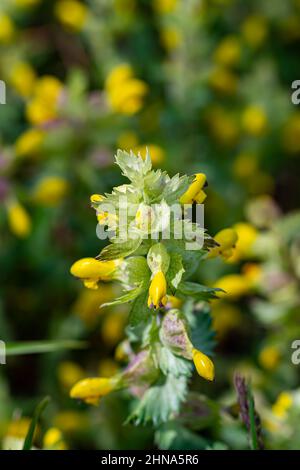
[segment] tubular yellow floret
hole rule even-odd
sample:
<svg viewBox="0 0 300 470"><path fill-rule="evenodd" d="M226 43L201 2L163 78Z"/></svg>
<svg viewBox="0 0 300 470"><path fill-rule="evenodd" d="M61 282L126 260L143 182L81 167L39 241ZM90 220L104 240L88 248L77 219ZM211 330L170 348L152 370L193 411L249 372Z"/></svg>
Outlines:
<svg viewBox="0 0 300 470"><path fill-rule="evenodd" d="M218 245L218 246L211 249L208 255L208 258L213 258L219 255L226 259L230 258L233 254L235 246L238 240L238 236L235 230L230 228L222 230L216 234L214 238Z"/></svg>
<svg viewBox="0 0 300 470"><path fill-rule="evenodd" d="M194 364L199 375L207 380L212 381L214 380L215 374L214 365L211 359L206 355L200 351L194 348L193 348L192 352L193 360Z"/></svg>
<svg viewBox="0 0 300 470"><path fill-rule="evenodd" d="M196 202L200 204L205 200L206 196L205 192L203 190L204 185L205 187L206 181L206 175L203 173L197 173L193 182L185 193L181 196L180 200L181 204L190 204L194 202Z"/></svg>
<svg viewBox="0 0 300 470"><path fill-rule="evenodd" d="M115 271L121 260L103 261L99 261L93 258L82 258L74 263L71 268L70 271L72 275L83 280L85 286L88 288L96 289L98 281L103 280L111 280Z"/></svg>
<svg viewBox="0 0 300 470"><path fill-rule="evenodd" d="M167 285L165 277L162 271L158 271L154 276L151 282L149 290L148 305L149 309L150 308L154 307L155 309L164 306L167 300L166 297L167 289Z"/></svg>
<svg viewBox="0 0 300 470"><path fill-rule="evenodd" d="M111 378L102 378L88 378L81 380L73 386L70 392L70 397L75 399L79 399L84 401L89 404L98 405L100 398L110 393L114 389L115 385L115 381Z"/></svg>

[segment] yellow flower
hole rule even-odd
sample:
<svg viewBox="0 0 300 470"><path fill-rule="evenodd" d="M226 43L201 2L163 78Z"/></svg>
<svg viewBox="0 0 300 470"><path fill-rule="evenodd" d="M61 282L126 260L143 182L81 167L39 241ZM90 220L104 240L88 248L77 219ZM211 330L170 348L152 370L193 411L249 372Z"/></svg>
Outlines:
<svg viewBox="0 0 300 470"><path fill-rule="evenodd" d="M214 106L208 111L207 115L207 119L211 134L216 140L220 144L224 146L229 147L235 145L240 133L240 130L236 119L234 115L230 114L226 111L218 106Z"/></svg>
<svg viewBox="0 0 300 470"><path fill-rule="evenodd" d="M171 13L176 9L177 5L177 0L153 0L153 6L154 10L158 12L160 14L167 14Z"/></svg>
<svg viewBox="0 0 300 470"><path fill-rule="evenodd" d="M148 307L151 308L158 308L164 306L166 302L167 286L166 280L163 272L162 271L158 271L154 276L152 280L149 288Z"/></svg>
<svg viewBox="0 0 300 470"><path fill-rule="evenodd" d="M133 151L136 154L140 154L143 159L147 158L146 157L146 153L147 149L151 158L151 160L154 166L158 166L159 165L164 161L165 157L165 153L163 149L159 146L154 144L143 144L145 145L141 145L134 148Z"/></svg>
<svg viewBox="0 0 300 470"><path fill-rule="evenodd" d="M251 291L252 286L248 279L244 276L239 274L229 274L222 277L216 282L214 286L224 290L226 293L219 292L217 296L222 297L238 298L247 294Z"/></svg>
<svg viewBox="0 0 300 470"><path fill-rule="evenodd" d="M267 346L261 350L259 354L259 359L258 357L259 362L265 369L270 370L274 370L277 366L279 364L280 358L281 356L280 351L277 346Z"/></svg>
<svg viewBox="0 0 300 470"><path fill-rule="evenodd" d="M197 173L199 174L195 174L195 178L193 182L189 187L187 191L181 196L180 201L181 204L191 204L195 202L199 204L203 203L206 198L206 194L203 190L206 184L206 175L203 173Z"/></svg>
<svg viewBox="0 0 300 470"><path fill-rule="evenodd" d="M44 449L55 450L65 450L68 448L67 447L64 441L63 436L61 432L58 428L53 427L48 429L44 436L43 441L43 447Z"/></svg>
<svg viewBox="0 0 300 470"><path fill-rule="evenodd" d="M160 35L161 42L164 47L169 51L173 51L173 50L178 48L182 43L183 39L181 33L177 28L168 26L170 27L165 27L161 30Z"/></svg>
<svg viewBox="0 0 300 470"><path fill-rule="evenodd" d="M50 76L45 76L36 81L33 92L33 96L26 106L26 114L29 121L35 125L40 125L55 119L57 115L59 100L63 89L63 85L57 78Z"/></svg>
<svg viewBox="0 0 300 470"><path fill-rule="evenodd" d="M107 93L108 101L112 109L118 113L132 115L139 111L143 105L143 99L149 89L144 82L133 77L133 70L129 64L122 64L115 67L108 76L105 83L105 88Z"/></svg>
<svg viewBox="0 0 300 470"><path fill-rule="evenodd" d="M235 93L237 88L237 77L227 68L223 66L217 66L211 73L209 77L209 85L217 92L226 95L231 95Z"/></svg>
<svg viewBox="0 0 300 470"><path fill-rule="evenodd" d="M235 249L232 255L229 259L229 262L236 262L241 259L245 259L252 255L253 246L258 236L257 230L254 226L249 223L245 222L239 222L233 226L233 228L237 234L237 240Z"/></svg>
<svg viewBox="0 0 300 470"><path fill-rule="evenodd" d="M44 140L45 134L41 129L32 128L27 130L19 136L15 144L15 150L16 156L21 157L28 157L33 156L40 150Z"/></svg>
<svg viewBox="0 0 300 470"><path fill-rule="evenodd" d="M11 41L14 35L15 31L15 27L12 21L9 16L3 13L0 13L0 43L7 43Z"/></svg>
<svg viewBox="0 0 300 470"><path fill-rule="evenodd" d="M238 235L236 231L232 228L228 228L222 230L215 235L214 240L220 245L211 249L208 254L206 258L213 258L217 256L221 256L225 259L229 258L233 255L236 244L238 239Z"/></svg>
<svg viewBox="0 0 300 470"><path fill-rule="evenodd" d="M100 398L108 394L114 390L116 384L114 379L110 378L87 378L80 381L71 388L70 394L71 398L79 399L84 401L88 404L91 404L96 406L99 404Z"/></svg>
<svg viewBox="0 0 300 470"><path fill-rule="evenodd" d="M255 14L246 18L246 20L242 23L241 30L243 36L245 40L251 47L256 48L261 46L265 41L268 34L268 30L267 23L266 19L262 16Z"/></svg>
<svg viewBox="0 0 300 470"><path fill-rule="evenodd" d="M69 189L69 184L64 178L55 176L44 177L44 178L40 180L34 189L32 196L33 199L36 203L47 206L54 206L58 204L66 195Z"/></svg>
<svg viewBox="0 0 300 470"><path fill-rule="evenodd" d="M226 334L240 325L242 321L242 316L240 311L235 305L229 304L222 302L213 302L212 307L213 327L216 332L219 339L223 338Z"/></svg>
<svg viewBox="0 0 300 470"><path fill-rule="evenodd" d="M241 121L242 121L242 125L245 131L249 134L253 136L258 137L264 134L267 128L267 118L266 114L264 110L261 106L255 105L251 105L246 108L242 114Z"/></svg>
<svg viewBox="0 0 300 470"><path fill-rule="evenodd" d="M73 362L69 361L64 361L59 364L58 369L58 378L61 384L67 389L68 389L73 386L73 385L84 377L84 370L77 364Z"/></svg>
<svg viewBox="0 0 300 470"><path fill-rule="evenodd" d="M93 258L82 258L74 263L71 268L70 271L72 275L81 279L84 283L85 287L93 289L98 289L98 282L101 280L106 281L112 279L117 267L121 262L121 260L103 261L99 261Z"/></svg>
<svg viewBox="0 0 300 470"><path fill-rule="evenodd" d="M291 394L291 393L284 391L285 392L281 392L276 401L272 407L272 411L275 416L281 419L283 419L287 416L287 412L291 407L293 404L293 398Z"/></svg>
<svg viewBox="0 0 300 470"><path fill-rule="evenodd" d="M253 287L257 286L257 285L261 278L262 274L262 266L257 263L246 263L243 267L242 269L242 273Z"/></svg>
<svg viewBox="0 0 300 470"><path fill-rule="evenodd" d="M55 12L56 16L63 25L69 29L76 31L82 30L85 24L87 18L88 10L86 5L76 0L61 0L56 3Z"/></svg>
<svg viewBox="0 0 300 470"><path fill-rule="evenodd" d="M102 202L104 198L105 197L99 194L94 194L90 196L90 201L92 204L96 204Z"/></svg>
<svg viewBox="0 0 300 470"><path fill-rule="evenodd" d="M239 40L236 36L226 36L221 42L218 46L214 54L214 60L218 63L225 66L234 66L238 64L240 60L241 54L241 50Z"/></svg>
<svg viewBox="0 0 300 470"><path fill-rule="evenodd" d="M54 421L54 425L66 433L70 433L78 431L78 432L82 432L82 430L88 426L88 420L86 414L80 412L72 411L62 411L55 416Z"/></svg>
<svg viewBox="0 0 300 470"><path fill-rule="evenodd" d="M9 436L19 438L25 438L27 434L31 422L31 418L23 417L16 420L10 422L7 430L6 431L6 435Z"/></svg>
<svg viewBox="0 0 300 470"><path fill-rule="evenodd" d="M288 120L288 121L284 127L283 132L282 140L284 149L289 153L294 154L300 153L300 111L292 115Z"/></svg>
<svg viewBox="0 0 300 470"><path fill-rule="evenodd" d="M9 78L11 84L14 89L23 97L28 97L33 91L36 80L36 75L34 70L31 65L25 62L17 62L12 68Z"/></svg>
<svg viewBox="0 0 300 470"><path fill-rule="evenodd" d="M214 365L211 359L206 355L200 351L194 348L193 348L192 352L193 360L194 363L197 371L199 375L207 380L212 381L213 381L215 376Z"/></svg>
<svg viewBox="0 0 300 470"><path fill-rule="evenodd" d="M18 237L22 238L26 238L29 234L31 230L31 220L26 210L19 202L13 202L8 205L8 219L11 231Z"/></svg>

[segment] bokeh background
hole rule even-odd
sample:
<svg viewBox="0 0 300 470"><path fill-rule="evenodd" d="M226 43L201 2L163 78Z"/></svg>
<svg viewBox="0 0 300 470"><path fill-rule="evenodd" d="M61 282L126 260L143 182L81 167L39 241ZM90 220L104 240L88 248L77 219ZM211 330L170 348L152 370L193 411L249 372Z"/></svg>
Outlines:
<svg viewBox="0 0 300 470"><path fill-rule="evenodd" d="M266 448L300 448L300 408L299 367L291 362L291 343L299 337L300 220L299 205L300 109L291 101L292 81L299 79L300 1L294 0L265 2L250 0L2 0L0 8L0 78L6 82L6 105L0 105L0 338L9 344L23 341L66 341L66 349L50 353L10 355L0 369L0 434L3 449L20 445L37 402L45 395L52 396L36 436L36 446L83 449L190 448L218 448L243 449L248 447L246 431L231 409L236 401L232 375L237 370L251 378L257 409L261 416ZM193 443L188 435L181 435L179 441L172 444L151 426L140 429L124 422L130 408L130 398L124 392L104 398L99 408L90 408L72 401L67 394L73 383L88 375L111 375L122 366L117 353L117 345L123 339L127 308L99 309L99 305L115 296L117 286L106 284L97 291L87 290L69 274L70 265L80 257L97 255L102 246L96 235L96 220L88 199L91 194L108 192L123 180L114 164L114 154L118 148L144 152L148 146L154 165L166 170L171 174L205 172L209 183L205 205L205 225L212 236L223 227L235 226L240 236L236 257L231 262L211 261L195 275L201 282L223 287L229 294L211 305L217 341L215 360L218 377L212 386L197 382L193 385L209 397ZM85 349L67 348L67 340L83 340L88 343ZM57 446L54 432L62 435Z"/></svg>

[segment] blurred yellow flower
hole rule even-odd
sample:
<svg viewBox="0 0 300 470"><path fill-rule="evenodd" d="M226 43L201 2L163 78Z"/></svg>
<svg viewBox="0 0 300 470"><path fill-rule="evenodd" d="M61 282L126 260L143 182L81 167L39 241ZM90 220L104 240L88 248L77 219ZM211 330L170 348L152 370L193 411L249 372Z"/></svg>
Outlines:
<svg viewBox="0 0 300 470"><path fill-rule="evenodd" d="M14 420L10 422L6 431L6 435L15 437L20 438L25 438L29 428L31 422L31 418L23 417L16 420Z"/></svg>
<svg viewBox="0 0 300 470"><path fill-rule="evenodd" d="M21 157L29 157L34 156L40 149L43 143L45 134L42 130L34 128L29 129L19 136L15 144L15 150L16 156Z"/></svg>
<svg viewBox="0 0 300 470"><path fill-rule="evenodd" d="M100 398L108 394L114 390L115 384L114 379L110 378L87 378L80 381L75 385L71 388L70 394L71 398L79 399L84 401L88 404L97 406L99 404Z"/></svg>
<svg viewBox="0 0 300 470"><path fill-rule="evenodd" d="M138 138L137 134L131 131L126 131L119 135L117 142L117 147L123 150L129 151L132 149L136 148L138 145Z"/></svg>
<svg viewBox="0 0 300 470"><path fill-rule="evenodd" d="M111 301L116 295L115 289L110 285L106 285L104 288L104 284L100 284L98 290L89 289L85 289L81 290L78 298L72 308L72 311L77 315L84 321L87 326L92 326L97 320L101 314L105 312L105 309L99 309L99 306L104 303Z"/></svg>
<svg viewBox="0 0 300 470"><path fill-rule="evenodd" d="M252 286L248 279L244 276L240 274L229 274L220 278L219 280L215 282L214 287L216 287L224 290L226 292L218 292L218 296L221 297L237 299L238 298L248 294L251 290Z"/></svg>
<svg viewBox="0 0 300 470"><path fill-rule="evenodd" d="M36 204L40 204L46 206L55 206L61 202L61 201L66 195L69 189L69 183L64 178L56 176L49 176L41 179L37 184L34 189L32 194L32 198Z"/></svg>
<svg viewBox="0 0 300 470"><path fill-rule="evenodd" d="M242 180L250 178L255 175L258 169L258 164L257 157L255 154L251 153L240 153L236 158L233 164L233 172L236 177Z"/></svg>
<svg viewBox="0 0 300 470"><path fill-rule="evenodd" d="M13 0L16 5L22 7L29 7L34 6L40 3L42 1L40 0Z"/></svg>
<svg viewBox="0 0 300 470"><path fill-rule="evenodd" d="M54 421L54 425L61 429L65 433L82 432L88 425L88 421L87 417L84 413L75 411L61 411L55 416Z"/></svg>
<svg viewBox="0 0 300 470"><path fill-rule="evenodd" d="M23 206L17 201L14 201L9 203L7 208L9 225L12 232L18 237L22 238L26 238L30 234L31 230L31 220L29 215Z"/></svg>
<svg viewBox="0 0 300 470"><path fill-rule="evenodd" d="M236 36L228 36L223 39L220 43L216 49L214 53L214 60L218 63L225 66L233 66L237 65L240 61L241 55L241 49L239 40Z"/></svg>
<svg viewBox="0 0 300 470"><path fill-rule="evenodd" d="M132 67L128 64L122 64L115 67L109 74L106 80L105 85L109 104L114 111L123 114L133 115L143 107L143 99L148 91L148 87L142 80L134 79Z"/></svg>
<svg viewBox="0 0 300 470"><path fill-rule="evenodd" d="M73 362L69 361L64 361L59 364L57 372L59 381L66 389L70 389L73 385L84 377L84 371L81 366Z"/></svg>
<svg viewBox="0 0 300 470"><path fill-rule="evenodd" d="M59 0L55 6L55 12L56 16L61 23L67 28L76 31L82 30L85 24L87 17L88 13L88 9L86 5L76 0Z"/></svg>
<svg viewBox="0 0 300 470"><path fill-rule="evenodd" d="M241 31L243 36L245 40L250 46L254 48L259 47L264 43L267 37L268 33L268 27L266 19L262 16L258 14L254 14L247 17L241 26Z"/></svg>
<svg viewBox="0 0 300 470"><path fill-rule="evenodd" d="M283 134L282 138L283 144L284 149L289 153L294 154L300 153L300 112L295 112L297 113L292 114L283 129Z"/></svg>
<svg viewBox="0 0 300 470"><path fill-rule="evenodd" d="M169 26L162 28L162 29L160 33L160 37L162 45L169 51L172 51L176 49L181 45L183 40L181 32L177 28Z"/></svg>
<svg viewBox="0 0 300 470"><path fill-rule="evenodd" d="M160 14L166 14L171 13L176 9L178 0L153 0L153 6L154 10L158 12Z"/></svg>
<svg viewBox="0 0 300 470"><path fill-rule="evenodd" d="M263 367L268 370L273 370L278 366L281 356L280 349L276 346L267 346L261 350L258 358L259 362L262 366Z"/></svg>
<svg viewBox="0 0 300 470"><path fill-rule="evenodd" d="M57 115L59 100L63 89L63 85L56 77L50 76L44 76L36 81L33 91L33 97L28 103L26 109L26 114L29 121L35 125L40 125L55 119Z"/></svg>
<svg viewBox="0 0 300 470"><path fill-rule="evenodd" d="M154 166L158 166L158 165L162 164L165 158L165 153L163 149L159 146L154 144L143 144L145 145L140 145L132 149L135 154L140 154L143 159L145 159L147 149L148 149L151 160Z"/></svg>
<svg viewBox="0 0 300 470"><path fill-rule="evenodd" d="M124 311L118 310L118 311L107 314L104 319L101 326L101 336L104 342L109 346L115 346L118 342L122 340L124 336L124 330L126 322L126 316Z"/></svg>
<svg viewBox="0 0 300 470"><path fill-rule="evenodd" d="M213 328L217 333L219 339L223 338L228 332L237 327L242 323L242 316L240 311L236 305L226 303L222 301L223 302L213 302L212 306Z"/></svg>
<svg viewBox="0 0 300 470"><path fill-rule="evenodd" d="M235 249L231 257L228 258L229 262L236 262L241 259L245 259L249 258L253 254L252 251L253 246L258 236L258 231L254 226L249 223L245 222L239 222L234 225L233 228L237 234L238 238L235 247Z"/></svg>
<svg viewBox="0 0 300 470"><path fill-rule="evenodd" d="M14 24L9 16L3 13L0 13L0 43L8 43L13 39L15 32L15 28Z"/></svg>
<svg viewBox="0 0 300 470"><path fill-rule="evenodd" d="M63 436L61 432L58 428L54 427L48 429L43 438L43 449L54 450L67 450L67 447L65 442L64 441Z"/></svg>
<svg viewBox="0 0 300 470"><path fill-rule="evenodd" d="M227 228L218 232L214 237L214 239L218 245L212 248L208 253L207 258L214 258L217 256L221 256L225 259L231 258L234 253L235 248L238 240L238 236L237 231L231 228Z"/></svg>
<svg viewBox="0 0 300 470"><path fill-rule="evenodd" d="M99 364L98 372L100 376L105 377L110 377L114 375L118 372L119 368L118 364L112 359L110 358L105 358L100 361Z"/></svg>
<svg viewBox="0 0 300 470"><path fill-rule="evenodd" d="M33 91L36 80L36 74L34 70L29 63L25 62L16 62L13 66L10 72L9 78L11 86L23 97L27 98Z"/></svg>
<svg viewBox="0 0 300 470"><path fill-rule="evenodd" d="M231 95L235 93L237 89L237 77L227 68L223 66L218 66L214 68L209 76L208 81L209 85L217 92L221 94L227 95Z"/></svg>
<svg viewBox="0 0 300 470"><path fill-rule="evenodd" d="M284 419L287 415L288 410L292 407L293 403L293 399L292 394L286 391L282 391L284 392L281 392L276 401L272 407L272 413L277 417L280 419Z"/></svg>
<svg viewBox="0 0 300 470"><path fill-rule="evenodd" d="M261 106L255 105L251 105L246 108L243 112L241 118L242 126L245 131L249 134L253 136L258 137L262 135L266 132L267 128L267 117L265 111Z"/></svg>
<svg viewBox="0 0 300 470"><path fill-rule="evenodd" d="M230 114L220 107L216 106L209 109L207 115L207 119L210 131L213 137L218 143L227 147L230 147L236 144L240 131L237 120L234 115Z"/></svg>

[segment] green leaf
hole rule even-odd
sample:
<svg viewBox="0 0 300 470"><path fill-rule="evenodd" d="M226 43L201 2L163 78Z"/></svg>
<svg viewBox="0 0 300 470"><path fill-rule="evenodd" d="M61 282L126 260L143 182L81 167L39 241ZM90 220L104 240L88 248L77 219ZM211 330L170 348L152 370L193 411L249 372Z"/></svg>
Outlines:
<svg viewBox="0 0 300 470"><path fill-rule="evenodd" d="M113 260L126 257L130 255L135 252L141 243L141 239L137 237L126 241L127 242L118 242L112 243L106 246L97 257L97 259L105 261Z"/></svg>
<svg viewBox="0 0 300 470"><path fill-rule="evenodd" d="M182 259L181 255L177 253L171 253L170 258L170 263L168 271L166 276L168 284L173 291L173 293L174 293L180 283L185 270L183 266Z"/></svg>
<svg viewBox="0 0 300 470"><path fill-rule="evenodd" d="M176 377L170 374L166 378L148 389L143 396L136 408L128 419L136 424L146 424L152 422L156 426L168 420L179 412L181 403L185 400L187 389L187 376Z"/></svg>
<svg viewBox="0 0 300 470"><path fill-rule="evenodd" d="M147 301L148 293L149 292L145 291L134 300L132 306L130 313L129 312L128 325L126 331L129 337L130 341L139 341L147 329L146 328L147 325L152 318L151 311L147 305Z"/></svg>
<svg viewBox="0 0 300 470"><path fill-rule="evenodd" d="M185 193L195 177L193 176L187 176L185 175L180 177L179 174L177 174L167 182L165 187L163 191L162 197L168 204L172 204L179 201L177 200Z"/></svg>
<svg viewBox="0 0 300 470"><path fill-rule="evenodd" d="M159 346L156 351L155 359L157 363L159 368L160 368L164 375L172 374L176 377L179 377L183 375L190 378L192 371L193 367L191 362L181 357L174 355L167 347L163 346Z"/></svg>
<svg viewBox="0 0 300 470"><path fill-rule="evenodd" d="M125 151L118 150L115 159L117 164L121 169L123 175L129 179L134 183L139 183L147 173L151 171L152 166L150 157L148 151L145 160L141 157L135 155L132 151L129 153Z"/></svg>
<svg viewBox="0 0 300 470"><path fill-rule="evenodd" d="M145 257L141 256L133 256L126 259L121 268L122 270L122 282L130 286L139 285L142 283L145 285L149 284L150 280L151 273L150 271Z"/></svg>
<svg viewBox="0 0 300 470"><path fill-rule="evenodd" d="M191 450L204 450L208 445L208 441L197 434L187 429L176 421L172 421L161 425L159 429L155 432L155 442L160 450L182 450L186 451Z"/></svg>
<svg viewBox="0 0 300 470"><path fill-rule="evenodd" d="M253 450L257 450L259 449L257 432L256 426L255 413L255 407L253 395L252 393L250 384L248 384L248 394L247 392L248 398L249 408L250 428L250 435L251 449Z"/></svg>
<svg viewBox="0 0 300 470"><path fill-rule="evenodd" d="M203 311L198 312L194 312L192 317L188 318L190 329L190 338L192 343L195 348L210 356L214 355L214 348L216 343L215 338L215 332L212 328L212 319L210 313Z"/></svg>
<svg viewBox="0 0 300 470"><path fill-rule="evenodd" d="M17 342L11 342L6 344L6 355L11 356L31 354L47 353L59 351L66 349L84 349L88 344L82 341L70 340L60 340L58 341L39 341Z"/></svg>
<svg viewBox="0 0 300 470"><path fill-rule="evenodd" d="M50 401L50 397L45 397L37 406L34 411L32 420L30 425L26 436L24 441L23 450L31 450L32 448L32 444L34 436L35 430L41 415L46 407Z"/></svg>
<svg viewBox="0 0 300 470"><path fill-rule="evenodd" d="M183 294L187 296L191 296L192 297L198 301L208 301L208 300L217 298L217 297L216 293L222 291L223 293L223 290L218 288L211 288L197 283L186 281L180 283L178 290Z"/></svg>
<svg viewBox="0 0 300 470"><path fill-rule="evenodd" d="M110 302L109 302L102 304L100 308L103 308L109 306L118 305L129 302L137 298L141 293L143 289L143 284L141 284L141 285L127 292L122 296Z"/></svg>

